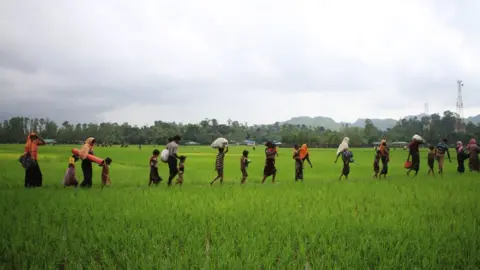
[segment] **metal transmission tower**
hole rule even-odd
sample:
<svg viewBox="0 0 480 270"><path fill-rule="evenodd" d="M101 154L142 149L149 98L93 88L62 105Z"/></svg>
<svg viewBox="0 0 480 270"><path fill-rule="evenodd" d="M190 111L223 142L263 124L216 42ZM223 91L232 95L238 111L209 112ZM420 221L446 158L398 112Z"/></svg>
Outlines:
<svg viewBox="0 0 480 270"><path fill-rule="evenodd" d="M457 82L458 90L456 107L457 113L457 117L456 121L455 132L460 133L464 133L465 131L463 108L462 91L461 91L463 84L462 80L458 80Z"/></svg>
<svg viewBox="0 0 480 270"><path fill-rule="evenodd" d="M428 122L424 122L423 125L423 130L424 138L425 138L430 135L430 128L432 121L432 119L430 117L430 113L428 109L428 103L425 103L425 109L424 114L425 112L425 117L428 117Z"/></svg>
<svg viewBox="0 0 480 270"><path fill-rule="evenodd" d="M431 130L430 129L431 121L429 111L429 105L430 104L426 103L424 105L424 113L426 117L429 117L429 121L428 123L424 123L424 129L427 131Z"/></svg>

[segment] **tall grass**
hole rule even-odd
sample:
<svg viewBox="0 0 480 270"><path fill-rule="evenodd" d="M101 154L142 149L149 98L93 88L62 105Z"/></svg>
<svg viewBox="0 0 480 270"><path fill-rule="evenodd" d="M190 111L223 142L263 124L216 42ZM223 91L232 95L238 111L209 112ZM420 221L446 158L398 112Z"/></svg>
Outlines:
<svg viewBox="0 0 480 270"><path fill-rule="evenodd" d="M0 199L2 211L0 222L0 266L4 269L44 268L193 269L333 269L363 269L367 268L396 269L469 269L480 268L479 202L479 174L469 172L457 176L455 163L446 163L446 172L443 178L426 176L425 152L422 157L422 170L417 180L406 176L402 167L406 152L401 150L393 151L388 180L371 180L373 153L372 149L354 150L356 160L361 165L352 165L350 181L337 181L342 166L334 163L334 150L311 150L313 169L306 166L304 183L294 183L294 165L289 149L281 149L277 163L279 184L259 184L264 163L262 148L251 152L248 184L241 187L239 161L243 147L233 147L225 160L225 184L210 187L209 181L215 177L215 151L202 147L181 147L182 154L188 155L184 187L166 188L166 180L157 187L148 188L148 161L153 147L98 148L95 153L102 157L110 156L114 161L111 169L112 187L100 189L100 168L94 168L94 187L90 190L63 188L60 183L67 165L70 146L48 146L40 149L40 163L44 176L44 187L39 189L23 189L23 171L17 160L22 146L0 145ZM162 177L167 178L167 166L163 165L160 170ZM81 170L77 170L77 178L82 179Z"/></svg>

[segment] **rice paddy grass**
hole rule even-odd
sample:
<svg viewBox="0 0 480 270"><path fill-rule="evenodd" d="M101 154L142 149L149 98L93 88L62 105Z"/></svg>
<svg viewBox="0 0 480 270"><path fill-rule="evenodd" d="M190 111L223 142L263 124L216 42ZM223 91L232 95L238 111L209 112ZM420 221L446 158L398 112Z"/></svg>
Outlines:
<svg viewBox="0 0 480 270"><path fill-rule="evenodd" d="M427 176L426 152L422 153L421 172L416 180L406 176L403 167L407 152L400 149L392 151L388 180L372 180L373 149L353 149L357 164L352 164L350 180L337 181L342 164L334 164L335 149L310 149L313 168L306 165L304 182L295 182L291 149L279 149L277 183L260 184L264 162L263 148L259 146L255 152L249 147L251 163L247 185L240 185L240 156L245 146L232 146L225 160L225 183L210 186L209 182L215 177L215 150L207 147L180 147L180 153L187 156L184 186L167 188L165 179L158 187L148 187L148 161L154 146L97 148L96 156L113 158L111 170L112 186L101 189L100 184L100 168L94 165L94 186L90 190L64 188L61 184L73 146L46 146L41 148L39 161L44 177L43 188L27 189L23 188L24 172L17 160L22 151L22 145L0 145L0 199L2 212L0 222L0 269L270 269L480 269L480 207L478 197L480 189L480 174L468 172L462 175L456 174L456 161L446 164L444 176ZM161 163L160 176L167 178L167 165ZM77 162L77 179L82 180L81 168Z"/></svg>

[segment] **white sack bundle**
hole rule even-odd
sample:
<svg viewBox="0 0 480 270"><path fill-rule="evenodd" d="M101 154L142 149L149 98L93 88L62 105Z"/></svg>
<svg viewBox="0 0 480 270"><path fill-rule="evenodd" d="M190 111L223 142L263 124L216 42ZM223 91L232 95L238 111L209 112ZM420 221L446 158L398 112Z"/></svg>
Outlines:
<svg viewBox="0 0 480 270"><path fill-rule="evenodd" d="M160 155L160 158L162 162L166 163L168 162L169 154L169 150L167 149L163 149Z"/></svg>
<svg viewBox="0 0 480 270"><path fill-rule="evenodd" d="M423 142L423 139L420 135L416 134L412 137L412 141L413 140L420 142Z"/></svg>
<svg viewBox="0 0 480 270"><path fill-rule="evenodd" d="M337 150L337 155L344 150L350 147L348 145L349 141L349 137L344 137L343 141L342 142L339 146Z"/></svg>
<svg viewBox="0 0 480 270"><path fill-rule="evenodd" d="M227 146L228 144L228 140L224 138L220 137L221 138L217 138L211 145L212 148L223 148Z"/></svg>

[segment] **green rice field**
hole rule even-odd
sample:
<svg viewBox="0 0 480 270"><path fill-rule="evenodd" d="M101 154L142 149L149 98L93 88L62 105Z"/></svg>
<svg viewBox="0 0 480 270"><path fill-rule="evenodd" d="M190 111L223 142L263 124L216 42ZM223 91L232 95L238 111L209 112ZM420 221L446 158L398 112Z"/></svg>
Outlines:
<svg viewBox="0 0 480 270"><path fill-rule="evenodd" d="M160 174L165 180L157 187L148 187L148 161L154 146L119 148L96 148L96 156L113 158L111 170L112 186L100 188L100 168L94 165L94 187L89 190L65 188L61 184L72 146L45 146L40 149L39 161L44 177L44 187L36 189L23 188L24 171L18 161L23 145L0 145L0 268L5 269L480 269L480 174L468 172L462 175L456 174L456 158L451 164L447 161L444 177L427 176L426 152L422 152L421 172L416 180L406 176L403 167L407 152L400 149L392 151L388 180L372 180L373 149L352 149L358 164L352 164L350 180L337 181L342 164L334 164L335 149L309 149L314 168L305 165L305 182L295 183L291 149L279 149L277 183L260 184L264 162L263 146L254 151L250 147L232 146L225 160L225 183L212 186L208 183L215 177L215 150L207 147L180 147L180 153L187 156L184 186L166 188L167 165L161 163ZM246 185L240 185L240 154L246 148L250 150L249 178ZM77 179L82 180L80 165L77 161Z"/></svg>

